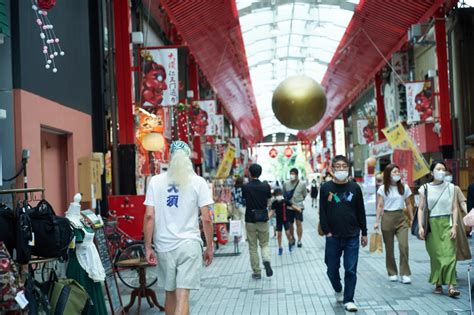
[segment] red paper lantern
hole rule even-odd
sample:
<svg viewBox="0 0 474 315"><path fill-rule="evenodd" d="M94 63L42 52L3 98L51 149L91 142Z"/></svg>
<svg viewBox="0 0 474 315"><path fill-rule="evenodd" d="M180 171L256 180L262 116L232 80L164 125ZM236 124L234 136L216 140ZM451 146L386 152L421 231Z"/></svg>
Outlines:
<svg viewBox="0 0 474 315"><path fill-rule="evenodd" d="M285 148L284 153L285 157L289 158L292 157L293 153L293 149L292 151L291 146L290 148L289 146Z"/></svg>
<svg viewBox="0 0 474 315"><path fill-rule="evenodd" d="M278 154L277 150L274 148L272 148L269 152L269 156L272 158L276 158Z"/></svg>

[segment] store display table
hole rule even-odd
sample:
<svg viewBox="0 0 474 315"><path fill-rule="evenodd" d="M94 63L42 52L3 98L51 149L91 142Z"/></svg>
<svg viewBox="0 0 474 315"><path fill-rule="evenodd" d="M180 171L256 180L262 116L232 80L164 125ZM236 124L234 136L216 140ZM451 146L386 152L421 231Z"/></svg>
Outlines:
<svg viewBox="0 0 474 315"><path fill-rule="evenodd" d="M122 268L136 268L138 272L139 276L139 288L133 290L131 294L130 302L124 309L126 314L134 304L137 297L138 297L138 305L137 314L140 314L141 302L142 297L146 298L150 306L151 307L156 306L161 310L159 311L164 311L164 307L157 301L156 295L154 291L146 287L146 267L156 267L149 264L145 261L144 261L137 258L133 259L123 260L116 263L116 266Z"/></svg>

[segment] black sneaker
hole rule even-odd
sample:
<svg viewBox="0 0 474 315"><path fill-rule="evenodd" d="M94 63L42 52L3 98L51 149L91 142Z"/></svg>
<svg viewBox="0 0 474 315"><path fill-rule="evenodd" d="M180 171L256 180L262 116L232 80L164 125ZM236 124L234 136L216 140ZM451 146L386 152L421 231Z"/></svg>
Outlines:
<svg viewBox="0 0 474 315"><path fill-rule="evenodd" d="M256 273L253 273L252 276L252 278L257 280L260 279L261 279L261 274L257 273L259 274Z"/></svg>
<svg viewBox="0 0 474 315"><path fill-rule="evenodd" d="M303 247L302 246L302 242L300 241L298 241L297 246L299 248Z"/></svg>
<svg viewBox="0 0 474 315"><path fill-rule="evenodd" d="M265 268L266 274L267 277L271 277L273 275L273 271L272 269L269 261L264 261L266 262L263 262Z"/></svg>

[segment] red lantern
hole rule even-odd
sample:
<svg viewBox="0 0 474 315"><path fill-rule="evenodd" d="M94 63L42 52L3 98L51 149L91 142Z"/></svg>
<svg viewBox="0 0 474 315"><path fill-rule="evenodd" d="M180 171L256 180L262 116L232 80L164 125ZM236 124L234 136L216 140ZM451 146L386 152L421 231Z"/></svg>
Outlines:
<svg viewBox="0 0 474 315"><path fill-rule="evenodd" d="M277 150L274 148L272 148L269 152L269 156L272 158L276 158L278 154Z"/></svg>
<svg viewBox="0 0 474 315"><path fill-rule="evenodd" d="M291 147L287 146L289 147L285 148L284 153L285 157L289 158L292 157L293 153L293 149L292 151Z"/></svg>

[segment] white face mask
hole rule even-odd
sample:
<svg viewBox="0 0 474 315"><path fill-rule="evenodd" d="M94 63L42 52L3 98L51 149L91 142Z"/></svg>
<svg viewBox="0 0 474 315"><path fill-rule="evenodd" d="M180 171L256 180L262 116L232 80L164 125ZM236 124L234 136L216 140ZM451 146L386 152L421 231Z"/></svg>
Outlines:
<svg viewBox="0 0 474 315"><path fill-rule="evenodd" d="M452 175L447 175L446 177L445 175L444 181L448 183L451 183L453 179Z"/></svg>
<svg viewBox="0 0 474 315"><path fill-rule="evenodd" d="M297 178L297 176L293 174L291 174L290 177L291 181L295 181Z"/></svg>
<svg viewBox="0 0 474 315"><path fill-rule="evenodd" d="M445 177L446 172L444 171L442 171L434 170L433 175L434 175L434 179L438 181L443 181Z"/></svg>
<svg viewBox="0 0 474 315"><path fill-rule="evenodd" d="M335 178L340 181L345 181L347 179L348 175L348 171L335 171L334 174Z"/></svg>
<svg viewBox="0 0 474 315"><path fill-rule="evenodd" d="M391 175L391 178L392 182L397 183L399 180L400 182L401 176L399 175Z"/></svg>
<svg viewBox="0 0 474 315"><path fill-rule="evenodd" d="M284 199L284 197L280 195L281 196L276 196L275 200L276 199L278 201L280 201Z"/></svg>

